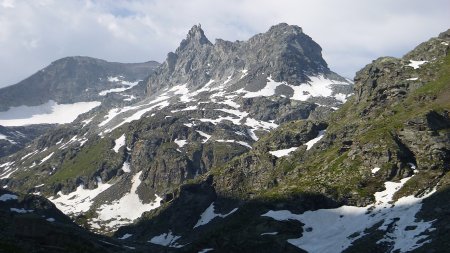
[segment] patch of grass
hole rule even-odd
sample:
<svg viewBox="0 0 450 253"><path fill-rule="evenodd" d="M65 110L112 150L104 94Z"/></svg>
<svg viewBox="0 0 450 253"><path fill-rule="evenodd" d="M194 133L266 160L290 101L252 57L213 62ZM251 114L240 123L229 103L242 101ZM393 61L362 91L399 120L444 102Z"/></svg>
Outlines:
<svg viewBox="0 0 450 253"><path fill-rule="evenodd" d="M75 157L65 160L61 166L61 168L57 170L58 171L47 179L49 183L61 182L78 177L83 176L89 176L93 173L98 169L104 167L110 167L117 166L115 159L113 159L114 155L110 149L111 140L106 138L97 140L99 141L90 146L85 146L77 153Z"/></svg>

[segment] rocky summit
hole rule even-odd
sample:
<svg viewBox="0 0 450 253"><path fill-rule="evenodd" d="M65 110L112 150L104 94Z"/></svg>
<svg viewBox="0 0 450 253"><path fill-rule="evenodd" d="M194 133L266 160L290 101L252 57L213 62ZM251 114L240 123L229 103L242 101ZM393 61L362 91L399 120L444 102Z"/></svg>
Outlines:
<svg viewBox="0 0 450 253"><path fill-rule="evenodd" d="M219 39L212 44L199 24L193 27L175 51L168 54L166 60L153 71L149 65L140 66L141 73L148 71L147 77L134 72L134 79L123 74L98 71L90 65L82 65L98 80L109 80L81 89L96 90L84 101L81 93L73 96L71 102L96 101L100 103L71 121L32 131L28 145L10 151L11 156L0 158L0 183L5 192L0 192L0 207L5 223L10 229L0 235L0 250L15 249L27 252L38 247L56 249L65 252L148 252L447 252L450 229L447 210L450 166L449 104L450 62L449 54L450 30L423 43L400 59L389 57L379 58L357 72L354 83L330 70L321 54L321 48L299 27L282 23L245 41L231 42ZM31 219L33 225L49 234L61 231L60 240L29 233L22 219ZM26 130L11 126L1 130L7 143L16 141L10 137ZM74 231L77 241L65 244L67 231ZM56 95L48 98L63 104L65 99ZM131 87L125 82L144 80ZM27 237L26 243L19 246L18 240ZM61 80L74 80L61 75Z"/></svg>

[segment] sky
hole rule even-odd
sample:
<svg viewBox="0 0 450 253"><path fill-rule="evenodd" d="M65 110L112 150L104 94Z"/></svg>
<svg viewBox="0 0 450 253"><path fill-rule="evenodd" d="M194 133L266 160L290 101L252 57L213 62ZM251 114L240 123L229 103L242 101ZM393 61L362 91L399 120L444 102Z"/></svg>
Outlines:
<svg viewBox="0 0 450 253"><path fill-rule="evenodd" d="M298 0L138 0L121 1L67 0L0 0L0 87L11 85L20 81L60 58L68 56L89 56L115 62L143 62L151 60L163 62L168 52L174 51L193 25L200 24L211 42L218 38L232 41L239 40L246 40L255 34L265 32L273 25L283 22L299 26L323 48L322 54L332 70L348 78L353 78L356 71L380 56L400 57L422 42L450 28L450 0L425 1L421 0L384 0L372 1L350 0L318 0L314 1Z"/></svg>

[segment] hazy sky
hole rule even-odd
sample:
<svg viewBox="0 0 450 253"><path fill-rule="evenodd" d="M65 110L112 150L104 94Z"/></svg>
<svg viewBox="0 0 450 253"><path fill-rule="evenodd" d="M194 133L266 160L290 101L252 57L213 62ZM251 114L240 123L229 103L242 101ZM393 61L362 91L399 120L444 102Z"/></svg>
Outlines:
<svg viewBox="0 0 450 253"><path fill-rule="evenodd" d="M217 38L228 40L245 40L255 34L267 31L272 25L282 22L297 25L323 47L323 54L331 69L347 77L353 78L355 72L376 58L382 56L401 56L418 44L450 28L450 0L395 0L362 1L358 0L318 0L314 1L292 0L186 0L97 1L77 0L70 1L56 0L0 0L0 87L13 84L25 78L54 61L65 56L81 55L121 62L141 62L150 60L163 61L169 51L174 51L192 25L201 23L207 37L213 42Z"/></svg>

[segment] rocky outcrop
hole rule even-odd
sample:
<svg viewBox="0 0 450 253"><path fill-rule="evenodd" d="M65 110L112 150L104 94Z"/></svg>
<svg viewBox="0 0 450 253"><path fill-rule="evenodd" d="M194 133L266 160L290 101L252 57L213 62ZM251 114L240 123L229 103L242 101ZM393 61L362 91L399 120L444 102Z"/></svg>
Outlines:
<svg viewBox="0 0 450 253"><path fill-rule="evenodd" d="M22 149L27 145L33 140L38 137L42 135L46 132L55 127L54 125L39 125L35 126L10 127L0 126L0 158L6 156L10 155Z"/></svg>

